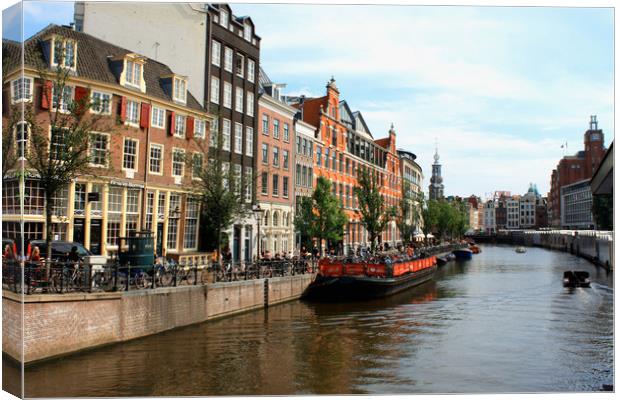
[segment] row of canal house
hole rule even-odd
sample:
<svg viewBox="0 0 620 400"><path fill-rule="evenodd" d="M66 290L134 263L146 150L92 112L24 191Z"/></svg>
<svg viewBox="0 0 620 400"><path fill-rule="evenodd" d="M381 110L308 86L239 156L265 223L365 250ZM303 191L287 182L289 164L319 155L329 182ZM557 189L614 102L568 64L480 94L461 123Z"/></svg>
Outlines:
<svg viewBox="0 0 620 400"><path fill-rule="evenodd" d="M53 222L54 238L80 242L97 254L112 255L116 250L116 239L146 228L154 233L158 252L174 257L203 257L211 239L200 228L200 204L196 198L191 166L184 162L186 155L193 155L192 163L218 157L226 169L233 169L247 187L244 197L247 214L227 230L234 260L250 260L256 255L260 229L260 249L274 254L293 252L299 242L293 225L295 208L301 196L310 196L318 176L328 177L349 218L341 248L348 249L367 244L368 236L361 223L354 190L357 170L365 168L378 178L387 205L398 205L401 187L401 172L393 127L386 138L374 140L360 112L352 112L340 94L333 79L326 84L326 95L319 98L292 98L280 94L283 85L272 82L260 67L260 41L250 17L236 17L227 4L147 3L93 3L75 4L75 24L70 27L51 25L25 41L25 66L21 77L19 43L3 40L4 83L4 104L32 104L39 120L46 121L49 106L61 109L72 99L84 96L108 101L103 109L89 111L104 114L105 127L94 133L91 154L96 172L83 175L66 187L58 197ZM38 62L54 69L54 48L65 48L70 69L69 90L53 104L44 104L43 90L49 84L37 76ZM42 238L44 230L44 203L39 181L34 177L25 181L25 234L27 239ZM8 178L3 186L3 237L19 237L19 180ZM394 223L382 235L381 242L396 244L401 239ZM97 153L108 149L111 155L105 165L97 165ZM28 147L27 126L17 136ZM12 108L4 107L2 123L6 123ZM260 223L252 211L258 204L261 209Z"/></svg>

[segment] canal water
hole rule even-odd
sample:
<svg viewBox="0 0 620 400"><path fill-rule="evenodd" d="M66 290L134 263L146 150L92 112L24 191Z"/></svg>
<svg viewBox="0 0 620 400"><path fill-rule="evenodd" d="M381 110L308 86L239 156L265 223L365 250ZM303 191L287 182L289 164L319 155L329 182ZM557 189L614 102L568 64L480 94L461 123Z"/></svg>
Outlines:
<svg viewBox="0 0 620 400"><path fill-rule="evenodd" d="M395 296L377 301L342 304L320 304L297 301L254 312L184 328L39 364L25 368L26 396L131 396L293 394L345 394L476 393L598 391L603 384L613 384L613 277L586 261L568 254L530 247L526 254L517 254L511 246L482 246L482 252L469 261L448 264L439 270L434 281ZM568 289L562 287L562 272L569 269L588 270L594 280L591 288ZM17 368L4 360L5 374Z"/></svg>

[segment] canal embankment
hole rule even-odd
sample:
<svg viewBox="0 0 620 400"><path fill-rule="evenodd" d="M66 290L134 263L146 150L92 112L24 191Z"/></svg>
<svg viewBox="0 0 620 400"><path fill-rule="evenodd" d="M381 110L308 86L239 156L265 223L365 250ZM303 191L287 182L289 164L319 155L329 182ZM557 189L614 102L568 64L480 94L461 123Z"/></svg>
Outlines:
<svg viewBox="0 0 620 400"><path fill-rule="evenodd" d="M558 251L566 252L588 260L596 265L604 268L609 271L614 270L614 249L613 232L589 231L554 230L543 231L525 230L515 230L513 231L505 231L491 235L475 235L471 237L477 242L532 246L541 247Z"/></svg>
<svg viewBox="0 0 620 400"><path fill-rule="evenodd" d="M3 290L3 352L15 360L31 363L105 345L127 341L177 328L298 299L313 279L313 274L200 285L171 287L124 292L23 295Z"/></svg>

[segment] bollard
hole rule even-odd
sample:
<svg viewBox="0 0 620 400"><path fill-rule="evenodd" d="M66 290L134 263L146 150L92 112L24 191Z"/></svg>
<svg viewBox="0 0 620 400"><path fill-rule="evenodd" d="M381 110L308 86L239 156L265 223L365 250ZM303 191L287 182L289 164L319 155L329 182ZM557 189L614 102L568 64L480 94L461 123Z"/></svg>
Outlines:
<svg viewBox="0 0 620 400"><path fill-rule="evenodd" d="M119 263L115 262L114 267L113 288L113 291L117 291L118 288L117 287L118 269L118 264Z"/></svg>
<svg viewBox="0 0 620 400"><path fill-rule="evenodd" d="M173 286L176 287L177 285L177 272L178 266L176 263L173 267L174 272L173 279Z"/></svg>
<svg viewBox="0 0 620 400"><path fill-rule="evenodd" d="M152 276L151 289L155 289L156 285L155 286L156 274L156 269L155 265L153 265L152 272Z"/></svg>
<svg viewBox="0 0 620 400"><path fill-rule="evenodd" d="M91 293L92 291L92 265L88 265L88 276L87 276L88 292Z"/></svg>
<svg viewBox="0 0 620 400"><path fill-rule="evenodd" d="M198 284L197 271L197 267L194 263L194 268L193 266L194 272L194 285L197 285Z"/></svg>
<svg viewBox="0 0 620 400"><path fill-rule="evenodd" d="M125 284L125 291L129 291L129 282L131 278L131 265L129 264L127 264L127 278Z"/></svg>

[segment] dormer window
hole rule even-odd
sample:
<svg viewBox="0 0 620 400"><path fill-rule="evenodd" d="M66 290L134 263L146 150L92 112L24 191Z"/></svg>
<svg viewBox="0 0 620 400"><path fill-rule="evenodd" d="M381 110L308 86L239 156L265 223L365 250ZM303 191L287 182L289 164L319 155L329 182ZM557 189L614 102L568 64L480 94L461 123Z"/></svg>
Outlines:
<svg viewBox="0 0 620 400"><path fill-rule="evenodd" d="M186 103L187 86L187 80L179 77L174 77L174 81L173 100L178 101L184 103Z"/></svg>
<svg viewBox="0 0 620 400"><path fill-rule="evenodd" d="M142 69L142 64L132 60L126 59L125 69L126 73L125 74L125 82L130 85L138 87L142 86L141 85Z"/></svg>
<svg viewBox="0 0 620 400"><path fill-rule="evenodd" d="M250 24L249 23L245 23L244 26L243 35L245 40L249 42L251 42L252 36L252 28Z"/></svg>
<svg viewBox="0 0 620 400"><path fill-rule="evenodd" d="M220 10L220 17L219 19L220 25L226 28L228 28L229 21L228 14L225 10Z"/></svg>
<svg viewBox="0 0 620 400"><path fill-rule="evenodd" d="M52 45L53 53L51 58L52 62L52 66L60 66L65 68L74 69L76 68L76 43L71 40L67 40L56 36L53 40L53 47Z"/></svg>

